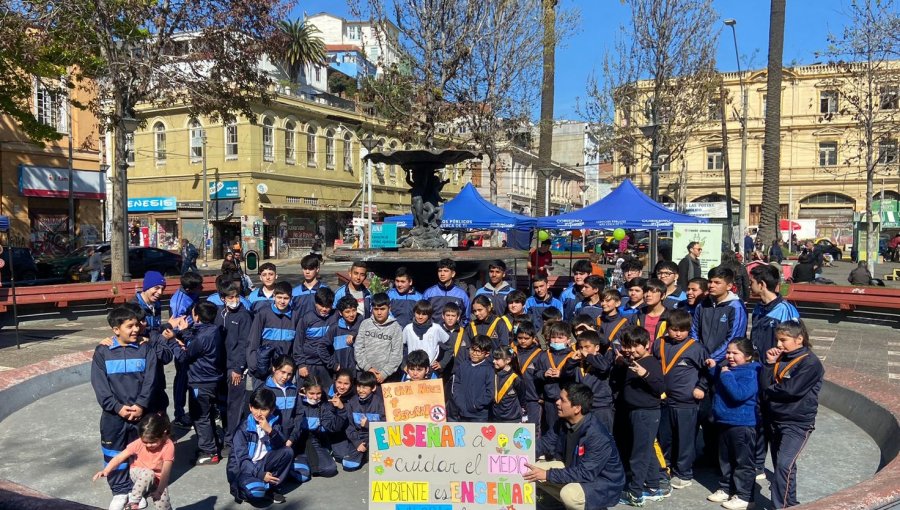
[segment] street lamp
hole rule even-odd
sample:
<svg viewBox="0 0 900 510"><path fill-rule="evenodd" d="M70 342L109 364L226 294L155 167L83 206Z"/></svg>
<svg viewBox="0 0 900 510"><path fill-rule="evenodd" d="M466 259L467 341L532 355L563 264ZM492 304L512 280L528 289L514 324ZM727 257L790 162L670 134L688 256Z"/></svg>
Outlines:
<svg viewBox="0 0 900 510"><path fill-rule="evenodd" d="M659 184L658 143L659 125L655 123L655 118L653 118L651 124L643 126L639 128L643 136L651 140L651 159L650 163L651 181L651 199L655 202L659 202ZM649 270L652 272L656 265L657 258L658 236L657 228L650 231L649 262Z"/></svg>
<svg viewBox="0 0 900 510"><path fill-rule="evenodd" d="M582 207L585 207L587 205L587 201L586 192L590 187L590 185L585 182L580 185L579 184L579 188L582 192Z"/></svg>
<svg viewBox="0 0 900 510"><path fill-rule="evenodd" d="M553 168L540 168L539 173L544 177L545 181L545 191L544 195L545 199L544 216L549 216L550 194L550 186L549 182L553 172Z"/></svg>
<svg viewBox="0 0 900 510"><path fill-rule="evenodd" d="M742 99L741 127L742 131L740 179L739 204L739 231L742 235L747 229L747 170L746 166L747 156L748 134L747 124L748 116L748 97L741 70L739 54L735 28L736 20L732 18L724 20L725 24L730 27L732 31ZM727 206L731 208L730 202ZM734 238L730 242L734 243Z"/></svg>
<svg viewBox="0 0 900 510"><path fill-rule="evenodd" d="M128 209L127 177L128 157L128 148L126 144L124 151L124 157L119 161L120 177L120 191L122 203L123 225L123 269L122 280L126 282L131 281L131 276L129 268L129 236ZM127 140L128 136L136 130L140 121L132 117L127 113L119 119L119 127L123 132L122 140Z"/></svg>
<svg viewBox="0 0 900 510"><path fill-rule="evenodd" d="M367 198L366 203L368 210L366 215L367 221L367 247L371 248L372 236L372 205L373 200L372 189L372 166L371 159L366 161L365 186ZM380 139L376 139L369 135L361 140L361 144L366 149L367 154L371 154L380 144Z"/></svg>

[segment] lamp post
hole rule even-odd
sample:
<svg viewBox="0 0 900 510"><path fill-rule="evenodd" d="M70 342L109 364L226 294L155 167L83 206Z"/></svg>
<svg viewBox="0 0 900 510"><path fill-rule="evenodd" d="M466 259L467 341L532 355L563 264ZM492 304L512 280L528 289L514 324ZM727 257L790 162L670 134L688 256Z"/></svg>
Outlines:
<svg viewBox="0 0 900 510"><path fill-rule="evenodd" d="M124 152L124 157L119 161L121 196L123 220L123 269L122 280L126 282L131 281L131 276L129 268L129 236L128 209L127 177L128 157L128 148L126 144ZM126 114L120 118L119 129L122 129L124 134L123 139L127 140L128 136L136 130L140 121Z"/></svg>
<svg viewBox="0 0 900 510"><path fill-rule="evenodd" d="M210 238L208 202L209 192L208 180L207 157L207 138L205 128L200 132L202 139L202 170L203 192L202 196L203 218L203 262L201 267L208 268L208 261Z"/></svg>
<svg viewBox="0 0 900 510"><path fill-rule="evenodd" d="M748 97L741 70L739 54L735 27L736 23L735 19L730 18L723 21L725 24L730 27L732 31L742 99L741 127L742 131L741 136L741 156L740 179L739 204L739 227L738 231L742 236L747 228L747 170L746 166L747 157L748 135L747 123L748 117ZM727 207L731 208L730 202ZM730 242L734 243L734 238Z"/></svg>
<svg viewBox="0 0 900 510"><path fill-rule="evenodd" d="M651 140L651 159L650 163L651 181L651 197L654 202L658 202L659 198L659 185L658 142L659 127L655 122L655 117L651 124L639 127L643 136ZM652 272L657 260L658 242L658 231L653 228L650 232L649 261L649 270Z"/></svg>
<svg viewBox="0 0 900 510"><path fill-rule="evenodd" d="M550 216L549 212L550 198L550 179L553 173L553 168L540 168L539 172L545 180L545 191L544 196L545 200L544 207L544 216Z"/></svg>
<svg viewBox="0 0 900 510"><path fill-rule="evenodd" d="M367 248L371 248L372 236L372 205L373 200L372 191L372 165L371 160L366 160L365 184L366 188L366 205L367 209L366 216ZM380 140L376 139L369 135L361 140L361 144L366 150L368 154L380 145Z"/></svg>

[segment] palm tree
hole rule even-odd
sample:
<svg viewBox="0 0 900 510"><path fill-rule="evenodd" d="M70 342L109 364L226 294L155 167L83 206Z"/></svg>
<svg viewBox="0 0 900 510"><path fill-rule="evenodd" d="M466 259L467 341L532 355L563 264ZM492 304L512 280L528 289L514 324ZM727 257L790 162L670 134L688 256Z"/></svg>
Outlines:
<svg viewBox="0 0 900 510"><path fill-rule="evenodd" d="M543 55L543 73L541 91L541 102L538 157L540 166L535 174L537 178L536 188L536 206L532 216L545 216L546 196L549 192L546 185L546 175L541 172L549 172L551 167L554 107L555 58L556 36L556 8L558 0L542 0L544 32L543 39L544 48Z"/></svg>
<svg viewBox="0 0 900 510"><path fill-rule="evenodd" d="M765 243L771 243L778 235L780 200L780 155L781 151L780 122L783 52L786 0L771 0L768 61L767 72L767 91L765 119L763 194L762 192L762 208L758 234Z"/></svg>
<svg viewBox="0 0 900 510"><path fill-rule="evenodd" d="M316 27L299 20L282 20L278 25L281 32L281 49L279 56L291 82L296 83L303 68L308 64L323 64L326 60L325 42L315 34L321 33Z"/></svg>

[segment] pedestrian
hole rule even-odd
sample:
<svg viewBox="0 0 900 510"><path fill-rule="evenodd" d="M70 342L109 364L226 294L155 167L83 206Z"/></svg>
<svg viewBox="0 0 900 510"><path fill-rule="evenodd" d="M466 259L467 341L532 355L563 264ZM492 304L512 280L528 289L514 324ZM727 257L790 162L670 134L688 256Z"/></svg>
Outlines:
<svg viewBox="0 0 900 510"><path fill-rule="evenodd" d="M699 258L702 253L703 249L702 245L698 241L693 241L688 244L687 248L688 254L678 263L678 281L685 285L691 280L703 276Z"/></svg>
<svg viewBox="0 0 900 510"><path fill-rule="evenodd" d="M872 275L868 269L866 260L860 260L858 263L858 267L851 271L848 277L848 280L851 285L871 285Z"/></svg>
<svg viewBox="0 0 900 510"><path fill-rule="evenodd" d="M769 262L776 262L780 265L784 259L784 256L782 248L782 242L780 239L776 239L773 243L769 251Z"/></svg>
<svg viewBox="0 0 900 510"><path fill-rule="evenodd" d="M80 271L89 271L92 283L104 280L103 273L102 258L100 253L92 246L88 248L87 255L87 260L85 264L81 266Z"/></svg>
<svg viewBox="0 0 900 510"><path fill-rule="evenodd" d="M746 230L743 242L744 260L751 260L751 256L755 248L755 243L753 238L750 234L750 230Z"/></svg>
<svg viewBox="0 0 900 510"><path fill-rule="evenodd" d="M182 263L181 273L184 274L191 271L198 272L196 261L199 255L197 248L187 239L184 237L181 241L182 247L181 251Z"/></svg>

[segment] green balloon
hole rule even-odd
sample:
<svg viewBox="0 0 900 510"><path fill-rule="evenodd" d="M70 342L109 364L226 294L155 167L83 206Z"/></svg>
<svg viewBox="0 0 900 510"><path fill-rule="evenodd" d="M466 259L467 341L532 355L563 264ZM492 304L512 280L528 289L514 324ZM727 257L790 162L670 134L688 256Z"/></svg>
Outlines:
<svg viewBox="0 0 900 510"><path fill-rule="evenodd" d="M621 228L618 228L614 230L613 234L613 238L618 241L619 241L623 240L626 236L626 234L625 230Z"/></svg>
<svg viewBox="0 0 900 510"><path fill-rule="evenodd" d="M550 237L549 233L547 231L541 230L538 234L538 240L541 242L548 240Z"/></svg>

